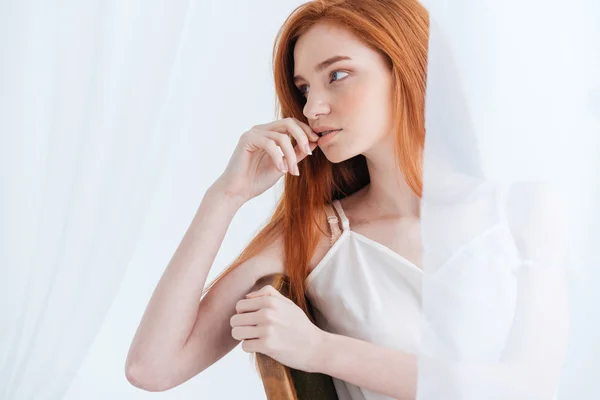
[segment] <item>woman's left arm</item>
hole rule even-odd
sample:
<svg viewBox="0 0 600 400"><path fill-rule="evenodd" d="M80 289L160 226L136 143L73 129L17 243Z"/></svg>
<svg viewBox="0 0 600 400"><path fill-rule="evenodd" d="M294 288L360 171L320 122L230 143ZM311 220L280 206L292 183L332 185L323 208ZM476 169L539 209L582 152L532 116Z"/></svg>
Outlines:
<svg viewBox="0 0 600 400"><path fill-rule="evenodd" d="M249 294L237 303L236 308L237 313L231 319L232 337L243 342L242 347L244 351L262 353L287 366L302 371L323 373L366 389L398 399L406 400L415 398L416 384L416 356L376 345L360 340L323 331L312 323L299 307L272 287L268 285L257 291Z"/></svg>
<svg viewBox="0 0 600 400"><path fill-rule="evenodd" d="M343 380L363 388L384 394L395 399L416 399L417 369L417 356L407 353L391 349L353 338L322 331L322 337L313 361L315 371Z"/></svg>
<svg viewBox="0 0 600 400"><path fill-rule="evenodd" d="M427 378L427 389L435 391L430 395L423 391L421 398L439 398L438 393L449 399L495 399L528 400L553 398L568 342L569 315L565 249L567 230L566 206L555 193L535 184L524 184L512 199L521 203L515 208L524 211L527 215L513 216L513 230L524 260L517 272L519 297L511 333L501 361L497 363L466 363L458 361L430 360L423 355L423 376ZM319 372L367 389L398 399L415 399L417 391L418 356L390 349L353 338L325 332L313 325L301 309L271 286L267 286L258 291L249 294L237 303L237 314L231 318L232 336L242 342L243 351L263 353L292 368L310 372ZM435 392L444 387L444 393Z"/></svg>

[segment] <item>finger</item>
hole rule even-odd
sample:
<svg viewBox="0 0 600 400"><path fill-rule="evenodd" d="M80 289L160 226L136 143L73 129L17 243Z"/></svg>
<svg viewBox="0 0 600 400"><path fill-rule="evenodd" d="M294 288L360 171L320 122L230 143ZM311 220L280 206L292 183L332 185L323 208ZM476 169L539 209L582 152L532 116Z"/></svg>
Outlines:
<svg viewBox="0 0 600 400"><path fill-rule="evenodd" d="M308 156L305 152L301 151L296 147L295 149L296 153L297 161L298 163ZM309 142L309 147L310 145L311 152L316 148L318 147L317 143L313 142Z"/></svg>
<svg viewBox="0 0 600 400"><path fill-rule="evenodd" d="M236 304L236 312L241 313L252 312L257 311L263 308L272 308L275 306L277 299L272 296L261 296L259 297L239 300Z"/></svg>
<svg viewBox="0 0 600 400"><path fill-rule="evenodd" d="M261 337L262 329L258 327L254 326L243 326L239 327L233 327L231 334L234 339L239 340L256 339Z"/></svg>
<svg viewBox="0 0 600 400"><path fill-rule="evenodd" d="M273 287L272 285L265 285L265 286L258 290L247 294L246 297L256 297L264 295L269 295L273 296L280 295L280 292Z"/></svg>
<svg viewBox="0 0 600 400"><path fill-rule="evenodd" d="M242 342L242 350L248 353L263 353L264 355L263 344L263 340L261 339L247 339Z"/></svg>
<svg viewBox="0 0 600 400"><path fill-rule="evenodd" d="M307 124L302 121L295 119L297 122L303 129L307 134L308 137L311 142L315 142L315 143L319 140L320 136L314 132L312 128Z"/></svg>
<svg viewBox="0 0 600 400"><path fill-rule="evenodd" d="M251 136L249 137L249 141L255 146L264 150L269 156L272 160L276 168L280 170L282 173L286 173L289 170L284 160L277 143L273 140L269 138L266 132L262 131L258 129L254 129Z"/></svg>
<svg viewBox="0 0 600 400"><path fill-rule="evenodd" d="M298 160L296 151L293 146L291 142L290 138L287 134L274 131L265 131L264 136L276 142L279 146L285 157L285 162L287 162L288 170L292 172L294 175L298 175L297 164Z"/></svg>
<svg viewBox="0 0 600 400"><path fill-rule="evenodd" d="M270 127L267 129L290 134L296 141L302 151L307 154L311 153L309 142L311 141L316 142L319 138L310 128L306 129L306 127L302 125L300 121L294 118L287 118L275 121L266 125Z"/></svg>
<svg viewBox="0 0 600 400"><path fill-rule="evenodd" d="M242 313L233 315L230 319L230 325L232 328L238 326L253 326L258 325L261 321L261 310L258 311Z"/></svg>
<svg viewBox="0 0 600 400"><path fill-rule="evenodd" d="M284 128L295 140L299 149L304 153L308 155L312 154L309 143L314 140L309 133L306 132L303 127L297 119L293 118L286 118L279 121L283 124Z"/></svg>

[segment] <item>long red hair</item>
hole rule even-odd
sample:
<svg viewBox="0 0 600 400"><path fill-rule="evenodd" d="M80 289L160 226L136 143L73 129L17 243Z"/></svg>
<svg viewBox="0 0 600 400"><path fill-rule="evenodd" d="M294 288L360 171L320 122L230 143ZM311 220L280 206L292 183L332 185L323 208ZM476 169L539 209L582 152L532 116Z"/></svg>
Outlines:
<svg viewBox="0 0 600 400"><path fill-rule="evenodd" d="M389 65L393 80L394 104L393 115L396 130L395 159L411 189L420 197L422 190L422 157L425 135L424 111L429 30L429 14L417 0L317 0L300 5L290 14L277 34L273 50L273 65L275 88L278 101L276 113L277 119L292 117L307 123L303 110L305 99L293 84L293 51L297 38L318 22L333 23L346 29L384 56ZM325 206L335 200L348 196L370 183L365 157L361 155L337 164L330 163L317 146L312 155L299 162L300 176L285 175L284 191L272 216L266 225L233 262L205 289L205 293L227 274L244 262L255 256L279 236L283 234L285 259L285 273L289 276L291 299L308 314L305 292L305 280L308 274L308 264L316 249L321 231L319 222L326 219Z"/></svg>

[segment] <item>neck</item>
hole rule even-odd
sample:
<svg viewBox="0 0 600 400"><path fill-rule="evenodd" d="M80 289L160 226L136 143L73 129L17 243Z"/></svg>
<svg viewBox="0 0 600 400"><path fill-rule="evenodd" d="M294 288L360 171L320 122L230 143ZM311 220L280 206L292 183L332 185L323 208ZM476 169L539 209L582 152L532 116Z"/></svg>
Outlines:
<svg viewBox="0 0 600 400"><path fill-rule="evenodd" d="M420 217L420 199L412 190L405 181L403 173L395 163L393 151L393 143L386 143L382 142L378 145L364 153L370 177L370 183L367 188L364 195L366 201L376 207L382 215L392 215L400 217Z"/></svg>

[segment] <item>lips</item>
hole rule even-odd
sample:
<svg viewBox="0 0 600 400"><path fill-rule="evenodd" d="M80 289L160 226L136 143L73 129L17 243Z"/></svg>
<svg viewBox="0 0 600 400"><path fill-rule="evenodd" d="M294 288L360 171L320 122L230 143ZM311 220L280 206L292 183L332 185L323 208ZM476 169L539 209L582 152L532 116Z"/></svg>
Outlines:
<svg viewBox="0 0 600 400"><path fill-rule="evenodd" d="M317 142L318 146L323 147L321 146L326 146L330 143L335 140L339 133L342 129L336 129L338 130L322 131L323 136L322 134Z"/></svg>
<svg viewBox="0 0 600 400"><path fill-rule="evenodd" d="M329 130L321 132L320 132L317 134L321 137L325 136L330 133L335 132L341 130L339 129L335 129L333 130Z"/></svg>

